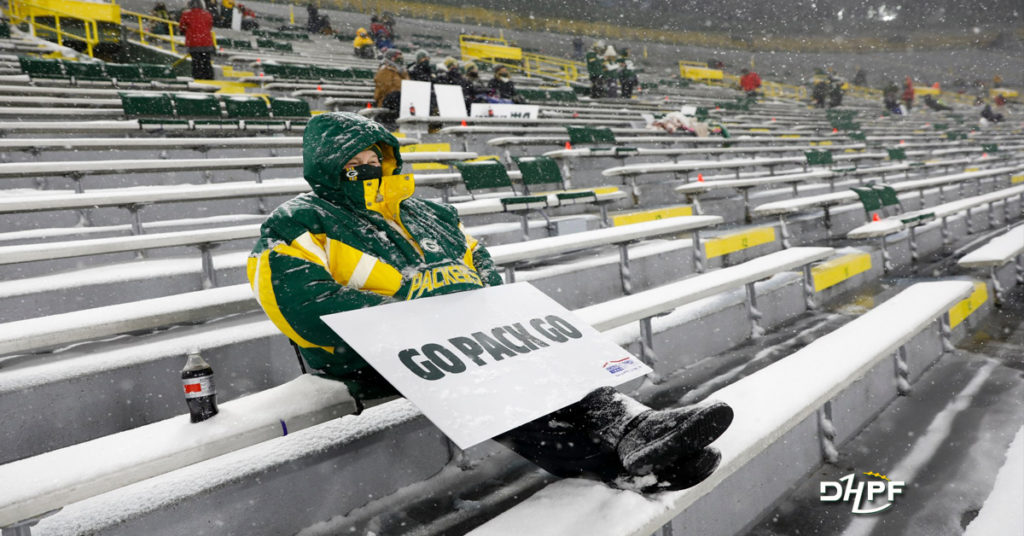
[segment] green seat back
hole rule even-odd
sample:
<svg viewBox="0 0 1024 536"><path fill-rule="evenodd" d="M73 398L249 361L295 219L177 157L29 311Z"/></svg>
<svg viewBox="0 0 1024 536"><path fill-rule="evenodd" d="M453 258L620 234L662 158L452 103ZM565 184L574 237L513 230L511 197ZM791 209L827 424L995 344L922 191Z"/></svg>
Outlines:
<svg viewBox="0 0 1024 536"><path fill-rule="evenodd" d="M9 24L5 22L0 22L0 38L8 39L11 37Z"/></svg>
<svg viewBox="0 0 1024 536"><path fill-rule="evenodd" d="M138 64L115 64L109 63L105 66L108 77L122 81L140 81L144 80Z"/></svg>
<svg viewBox="0 0 1024 536"><path fill-rule="evenodd" d="M61 60L52 59L36 58L25 56L18 56L20 65L23 72L33 78L62 78L66 77Z"/></svg>
<svg viewBox="0 0 1024 536"><path fill-rule="evenodd" d="M588 127L566 126L570 139L570 143L574 145L579 144L615 143L616 141L614 134L608 127Z"/></svg>
<svg viewBox="0 0 1024 536"><path fill-rule="evenodd" d="M851 140L866 142L866 134L863 132L848 132L847 135Z"/></svg>
<svg viewBox="0 0 1024 536"><path fill-rule="evenodd" d="M887 185L877 184L872 187L876 192L879 200L883 206L902 206L894 188Z"/></svg>
<svg viewBox="0 0 1024 536"><path fill-rule="evenodd" d="M286 78L288 75L288 71L287 66L279 64L273 63L262 63L262 69L265 74L273 76L280 78Z"/></svg>
<svg viewBox="0 0 1024 536"><path fill-rule="evenodd" d="M461 175L467 190L471 191L500 188L513 189L511 181L503 165L495 160L487 160L476 162L456 162L455 164Z"/></svg>
<svg viewBox="0 0 1024 536"><path fill-rule="evenodd" d="M819 151L814 150L810 151L806 151L805 154L806 160L808 165L830 165L834 163L832 153L828 151Z"/></svg>
<svg viewBox="0 0 1024 536"><path fill-rule="evenodd" d="M878 192L874 188L868 187L850 187L858 196L866 212L870 214L872 212L878 210L883 206Z"/></svg>
<svg viewBox="0 0 1024 536"><path fill-rule="evenodd" d="M991 144L982 144L982 150L988 152L997 152L999 151L998 144L993 143Z"/></svg>
<svg viewBox="0 0 1024 536"><path fill-rule="evenodd" d="M287 42L283 42L271 41L270 46L273 50L285 52L293 52L292 44Z"/></svg>
<svg viewBox="0 0 1024 536"><path fill-rule="evenodd" d="M139 65L139 67L142 72L143 77L147 80L160 79L172 79L176 77L170 67L171 66L158 64L148 64L144 63Z"/></svg>
<svg viewBox="0 0 1024 536"><path fill-rule="evenodd" d="M220 102L217 97L210 95L182 94L175 94L172 97L178 118L221 118L221 113Z"/></svg>
<svg viewBox="0 0 1024 536"><path fill-rule="evenodd" d="M73 77L80 80L108 80L109 78L104 71L104 65L101 63L79 62L65 62L64 66L69 77Z"/></svg>
<svg viewBox="0 0 1024 536"><path fill-rule="evenodd" d="M905 149L901 148L892 148L887 150L890 160L899 161L906 160L906 154Z"/></svg>
<svg viewBox="0 0 1024 536"><path fill-rule="evenodd" d="M335 68L325 67L314 65L311 68L311 73L315 79L316 78L326 80L341 80L354 78L349 70Z"/></svg>
<svg viewBox="0 0 1024 536"><path fill-rule="evenodd" d="M228 118L235 119L260 118L270 118L270 110L266 102L263 98L250 96L238 95L223 98Z"/></svg>
<svg viewBox="0 0 1024 536"><path fill-rule="evenodd" d="M354 78L359 79L373 79L375 74L374 70L363 68L350 68L349 70Z"/></svg>
<svg viewBox="0 0 1024 536"><path fill-rule="evenodd" d="M552 158L545 156L533 156L529 157L512 157L522 174L522 182L528 188L534 185L549 185L554 184L559 188L563 188L563 178L557 163Z"/></svg>
<svg viewBox="0 0 1024 536"><path fill-rule="evenodd" d="M948 128L948 124L944 123L934 123L933 126L934 130L947 130Z"/></svg>
<svg viewBox="0 0 1024 536"><path fill-rule="evenodd" d="M270 98L271 110L274 118L282 119L285 118L309 118L311 115L309 103L304 100L296 98Z"/></svg>
<svg viewBox="0 0 1024 536"><path fill-rule="evenodd" d="M122 103L122 108L126 116L130 118L152 118L156 117L172 119L174 116L172 100L169 95L160 93L119 93Z"/></svg>

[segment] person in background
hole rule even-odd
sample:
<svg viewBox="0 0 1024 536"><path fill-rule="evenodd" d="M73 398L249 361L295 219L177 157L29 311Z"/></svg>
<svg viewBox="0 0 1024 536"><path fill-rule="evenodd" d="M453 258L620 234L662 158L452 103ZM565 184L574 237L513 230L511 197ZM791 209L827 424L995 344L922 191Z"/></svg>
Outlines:
<svg viewBox="0 0 1024 536"><path fill-rule="evenodd" d="M812 87L812 99L816 108L825 108L830 89L830 85L828 80L824 78L819 78Z"/></svg>
<svg viewBox="0 0 1024 536"><path fill-rule="evenodd" d="M412 175L400 175L403 164L398 140L379 124L353 113L335 112L318 115L309 121L303 135L303 176L313 190L285 202L268 217L248 258L247 273L254 296L274 325L296 344L303 359L316 374L344 383L350 395L363 407L399 396L399 392L358 353L322 321L322 315L502 285L501 276L484 245L466 232L454 207L414 196L415 184ZM620 487L654 493L691 487L707 478L718 466L722 454L710 444L726 431L733 419L733 411L726 403L714 402L656 411L610 387L599 387L568 406L497 436L496 440L556 476L564 478L587 476ZM414 281L440 269L460 276L414 292Z"/></svg>
<svg viewBox="0 0 1024 536"><path fill-rule="evenodd" d="M445 72L439 74L438 73L436 83L440 84L464 86L464 78L457 60L453 57L449 56L442 61L445 68Z"/></svg>
<svg viewBox="0 0 1024 536"><path fill-rule="evenodd" d="M828 106L831 108L841 106L843 99L845 93L843 87L845 85L845 81L841 78L829 77L829 99Z"/></svg>
<svg viewBox="0 0 1024 536"><path fill-rule="evenodd" d="M214 71L212 65L212 56L214 52L214 44L211 32L213 27L213 16L203 6L202 0L189 0L189 9L183 12L179 20L179 25L185 36L185 43L191 57L192 71L192 77L197 80L214 80Z"/></svg>
<svg viewBox="0 0 1024 536"><path fill-rule="evenodd" d="M584 47L584 43L583 39L579 36L575 36L572 41L573 49L573 59L576 61L583 61L585 58L583 47Z"/></svg>
<svg viewBox="0 0 1024 536"><path fill-rule="evenodd" d="M382 23L377 16L372 16L371 19L370 34L379 50L383 51L392 48L392 37L390 31L386 25Z"/></svg>
<svg viewBox="0 0 1024 536"><path fill-rule="evenodd" d="M893 114L902 115L902 109L899 104L900 88L895 81L889 81L887 85L883 89L883 103L886 110Z"/></svg>
<svg viewBox="0 0 1024 536"><path fill-rule="evenodd" d="M854 77L852 83L856 86L867 86L868 82L867 75L866 71L862 68L858 66Z"/></svg>
<svg viewBox="0 0 1024 536"><path fill-rule="evenodd" d="M374 79L375 85L374 98L379 108L387 108L397 113L400 102L402 80L409 80L409 75L402 61L402 52L397 49L389 49L385 53Z"/></svg>
<svg viewBox="0 0 1024 536"><path fill-rule="evenodd" d="M612 45L608 45L604 52L602 68L604 73L605 88L604 93L606 97L614 98L619 96L619 73L620 67L617 61L618 54Z"/></svg>
<svg viewBox="0 0 1024 536"><path fill-rule="evenodd" d="M513 103L520 104L526 101L516 92L515 86L510 77L508 68L504 66L498 66L494 71L494 77L489 81L488 86L496 95L498 98L511 100Z"/></svg>
<svg viewBox="0 0 1024 536"><path fill-rule="evenodd" d="M334 33L330 25L329 18L327 15L321 15L317 7L310 3L307 7L307 32L315 34L332 34Z"/></svg>
<svg viewBox="0 0 1024 536"><path fill-rule="evenodd" d="M911 77L907 76L904 81L903 92L901 98L904 104L905 109L908 114L911 111L915 95L913 83Z"/></svg>
<svg viewBox="0 0 1024 536"><path fill-rule="evenodd" d="M753 98L757 96L757 90L762 86L762 81L758 74L744 67L741 71L741 76L739 83L741 88L749 98Z"/></svg>
<svg viewBox="0 0 1024 536"><path fill-rule="evenodd" d="M599 98L605 96L605 78L606 74L604 68L603 61L600 55L604 50L604 41L596 41L590 51L586 53L586 61L588 74L591 85L590 97L595 98Z"/></svg>
<svg viewBox="0 0 1024 536"><path fill-rule="evenodd" d="M430 61L430 57L427 51L421 49L416 52L415 61L408 66L408 72L411 80L430 82L434 82L436 77L433 66Z"/></svg>
<svg viewBox="0 0 1024 536"><path fill-rule="evenodd" d="M154 6L150 14L154 17L166 20L170 20L171 16L163 2L157 2ZM169 28L167 23L156 21L152 21L149 31L155 34L166 35L169 33Z"/></svg>
<svg viewBox="0 0 1024 536"><path fill-rule="evenodd" d="M359 28L353 41L354 55L360 58L371 59L375 57L375 44L365 28Z"/></svg>
<svg viewBox="0 0 1024 536"><path fill-rule="evenodd" d="M635 66L629 57L629 49L623 48L622 55L617 58L621 95L624 98L631 98L634 91L639 84L639 80L635 70Z"/></svg>
<svg viewBox="0 0 1024 536"><path fill-rule="evenodd" d="M936 111L948 111L953 109L946 105L939 100L935 98L930 94L926 94L922 99L924 104L929 108Z"/></svg>

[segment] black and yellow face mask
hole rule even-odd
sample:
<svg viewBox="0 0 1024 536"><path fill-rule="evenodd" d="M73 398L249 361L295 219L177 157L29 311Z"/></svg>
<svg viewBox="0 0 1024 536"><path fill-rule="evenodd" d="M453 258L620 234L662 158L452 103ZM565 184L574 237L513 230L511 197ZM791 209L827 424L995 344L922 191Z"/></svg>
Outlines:
<svg viewBox="0 0 1024 536"><path fill-rule="evenodd" d="M383 178L383 171L381 166L369 164L351 166L343 168L341 179L343 181L363 181Z"/></svg>

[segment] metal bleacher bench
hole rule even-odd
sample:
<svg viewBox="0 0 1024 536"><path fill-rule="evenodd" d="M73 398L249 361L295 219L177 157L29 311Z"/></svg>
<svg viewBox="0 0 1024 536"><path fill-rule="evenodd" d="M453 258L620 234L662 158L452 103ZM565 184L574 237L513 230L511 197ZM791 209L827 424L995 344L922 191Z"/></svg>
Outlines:
<svg viewBox="0 0 1024 536"><path fill-rule="evenodd" d="M1014 197L1020 197L1019 203L1024 204L1024 185L1019 185L914 211L867 223L848 232L846 238L855 239L880 238L883 257L887 271L891 265L887 248L887 237L905 230L909 231L909 243L912 260L917 261L916 228L936 220L941 221L942 242L945 247L950 243L948 220L951 216L966 211L967 234L973 233L971 218L971 210L984 205L988 205L988 228L995 227L995 203L1002 202L1004 210L1004 221L1011 221L1009 202Z"/></svg>
<svg viewBox="0 0 1024 536"><path fill-rule="evenodd" d="M819 338L792 355L711 394L710 398L731 404L736 416L730 428L712 444L722 451L722 461L714 473L698 486L679 492L660 494L655 499L611 489L599 483L573 479L558 481L469 533L474 536L505 536L521 534L560 536L574 532L582 523L593 531L588 536L649 536L670 523L664 534L689 528L695 533L731 533L741 531L757 515L731 510L735 515L718 516L711 522L715 529L697 529L704 524L686 516L688 508L703 500L725 505L735 504L738 485L744 489L783 463L787 471L781 486L760 486L764 491L743 495L745 501L758 503L742 512L760 512L803 475L820 463L820 456L834 460L835 425L831 422L831 403L887 360L897 360L898 378L893 383L901 393L907 387L905 347L913 337L938 320L945 324L945 313L951 306L970 295L974 285L968 281L919 282L832 333ZM596 523L592 520L604 519L608 512L629 512L612 523ZM856 430L864 422L843 421ZM785 442L787 454L781 454L777 446ZM894 389L879 394L886 401ZM560 512L556 519L541 513ZM817 412L818 428L813 427Z"/></svg>
<svg viewBox="0 0 1024 536"><path fill-rule="evenodd" d="M80 500L246 446L273 448L269 443L257 443L354 410L354 405L340 384L304 376L278 388L223 404L221 414L242 417L242 423L218 424L231 420L219 416L202 425L192 425L182 416L0 466L0 476L11 482L32 482L22 486L10 486L0 493L0 526L9 527L24 520L30 523L36 518L72 502ZM606 307L596 306L576 311L601 330L636 321L729 289L751 284L774 274L821 260L832 254L832 248L793 248L736 266L697 276L663 288L665 292L647 292L611 302ZM92 461L87 470L69 470L85 456ZM301 398L306 401L297 409L293 403L281 404L279 397ZM373 434L399 433L388 426L376 426ZM283 415L281 406L290 406L298 416ZM191 433L188 440L179 439L186 432ZM200 493L204 482L192 493ZM135 449L125 450L126 445L135 445ZM345 438L331 440L347 442Z"/></svg>
<svg viewBox="0 0 1024 536"><path fill-rule="evenodd" d="M1006 232L992 239L985 245L978 248L964 256L958 261L958 265L964 268L988 268L996 297L996 303L1003 303L1005 289L997 276L997 270L1002 266L1012 261L1015 263L1015 284L1024 286L1024 224L1019 224Z"/></svg>
<svg viewBox="0 0 1024 536"><path fill-rule="evenodd" d="M824 219L827 231L831 228L829 211L836 206L852 203L858 201L858 194L853 190L783 200L766 203L755 207L750 213L756 217L779 216L782 225L786 226L785 217L812 209L820 209L825 211ZM976 180L980 181L987 178L994 178L1013 173L1024 168L1018 167L1002 167L914 180L888 183L884 185L895 193L913 191L918 191L923 199L925 189L938 188L940 192L940 197L944 195L943 188L952 185L962 185L966 182ZM679 188L684 190L691 185L684 185ZM868 212L875 209L868 208Z"/></svg>

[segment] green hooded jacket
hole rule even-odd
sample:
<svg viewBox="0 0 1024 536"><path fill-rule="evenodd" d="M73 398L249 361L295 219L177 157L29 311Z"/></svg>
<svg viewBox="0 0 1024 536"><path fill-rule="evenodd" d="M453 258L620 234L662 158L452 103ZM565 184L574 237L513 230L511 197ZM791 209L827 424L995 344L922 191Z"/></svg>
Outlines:
<svg viewBox="0 0 1024 536"><path fill-rule="evenodd" d="M353 396L363 400L397 393L369 364L319 319L323 315L391 302L451 293L501 284L501 279L484 247L464 232L454 207L411 197L414 190L413 175L399 175L402 164L398 140L378 124L355 114L338 112L316 116L306 125L303 142L303 171L314 192L297 196L278 207L261 227L261 235L248 260L248 278L258 301L273 323L297 345L308 364L326 375L346 382ZM375 147L381 157L383 179L347 179L345 166L358 152Z"/></svg>

